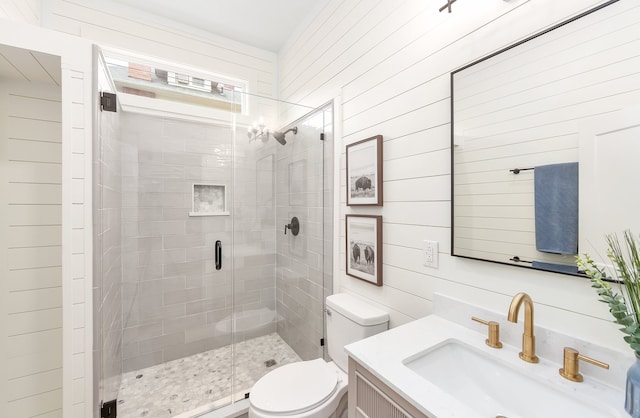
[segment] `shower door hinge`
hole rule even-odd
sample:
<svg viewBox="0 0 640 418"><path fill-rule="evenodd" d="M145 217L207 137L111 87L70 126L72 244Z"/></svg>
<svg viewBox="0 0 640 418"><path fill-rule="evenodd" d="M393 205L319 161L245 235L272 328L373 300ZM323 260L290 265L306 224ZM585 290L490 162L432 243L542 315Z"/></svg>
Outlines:
<svg viewBox="0 0 640 418"><path fill-rule="evenodd" d="M116 112L117 110L116 94L107 92L100 92L100 102L101 110L104 111Z"/></svg>
<svg viewBox="0 0 640 418"><path fill-rule="evenodd" d="M324 133L320 133L320 140L323 141L325 140L325 135Z"/></svg>
<svg viewBox="0 0 640 418"><path fill-rule="evenodd" d="M325 344L324 338L321 338L320 341L320 346L324 346Z"/></svg>
<svg viewBox="0 0 640 418"><path fill-rule="evenodd" d="M115 399L110 401L102 403L100 415L101 418L116 418L117 416L117 399Z"/></svg>

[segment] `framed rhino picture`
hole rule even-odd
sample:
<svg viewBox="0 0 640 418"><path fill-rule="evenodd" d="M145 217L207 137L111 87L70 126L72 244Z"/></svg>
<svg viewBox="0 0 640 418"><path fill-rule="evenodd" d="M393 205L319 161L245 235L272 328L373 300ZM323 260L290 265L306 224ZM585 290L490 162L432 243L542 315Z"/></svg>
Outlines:
<svg viewBox="0 0 640 418"><path fill-rule="evenodd" d="M382 143L382 135L378 135L347 145L346 150L347 200L347 206L366 205L372 205L383 206L383 179L382 166L383 168Z"/></svg>
<svg viewBox="0 0 640 418"><path fill-rule="evenodd" d="M351 276L378 286L382 286L382 216L368 215L346 215L346 274Z"/></svg>

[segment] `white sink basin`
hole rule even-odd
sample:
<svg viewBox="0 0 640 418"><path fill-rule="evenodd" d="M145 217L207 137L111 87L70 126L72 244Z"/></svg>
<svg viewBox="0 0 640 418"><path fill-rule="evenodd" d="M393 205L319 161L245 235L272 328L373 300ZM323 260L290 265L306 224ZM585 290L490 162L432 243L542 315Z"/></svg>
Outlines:
<svg viewBox="0 0 640 418"><path fill-rule="evenodd" d="M539 417L565 417L598 418L615 417L619 415L596 403L562 391L546 382L527 376L526 371L529 365L524 364L523 370L515 370L512 365L504 364L495 358L455 339L449 339L429 349L403 360L403 364L423 378L478 413L478 416L494 417L501 416L510 418ZM546 367L541 365L531 365L531 367Z"/></svg>

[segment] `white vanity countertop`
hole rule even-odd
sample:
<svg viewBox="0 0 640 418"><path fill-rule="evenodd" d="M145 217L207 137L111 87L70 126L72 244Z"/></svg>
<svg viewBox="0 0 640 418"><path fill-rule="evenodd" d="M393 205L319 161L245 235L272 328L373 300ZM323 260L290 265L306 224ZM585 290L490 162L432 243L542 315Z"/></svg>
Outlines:
<svg viewBox="0 0 640 418"><path fill-rule="evenodd" d="M480 415L473 410L438 387L432 384L404 365L403 360L442 344L448 340L455 339L470 346L521 373L546 384L553 385L559 392L565 392L568 397L574 394L581 398L597 401L598 405L603 405L612 417L627 417L624 407L624 393L619 389L597 381L585 375L585 381L581 383L570 382L558 374L559 365L541 357L539 364L532 364L522 361L518 355L520 348L506 344L499 350L488 347L485 343L486 334L467 328L436 315L431 315L352 344L345 346L346 352L374 375L430 417L441 418L449 417L470 418Z"/></svg>

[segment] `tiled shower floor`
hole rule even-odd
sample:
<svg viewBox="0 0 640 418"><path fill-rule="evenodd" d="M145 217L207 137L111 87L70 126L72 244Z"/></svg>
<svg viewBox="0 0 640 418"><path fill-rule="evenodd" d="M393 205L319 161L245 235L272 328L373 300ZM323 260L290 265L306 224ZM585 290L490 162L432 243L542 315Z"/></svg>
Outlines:
<svg viewBox="0 0 640 418"><path fill-rule="evenodd" d="M235 377L233 391L231 387L231 346L224 347L151 367L123 374L118 400L118 418L132 418L145 417L152 418L175 417L204 406L217 404L222 399L229 399L232 394L241 394L248 391L259 378L269 371L279 366L300 360L299 356L279 337L277 332L235 344ZM274 359L277 364L270 366L264 363Z"/></svg>

